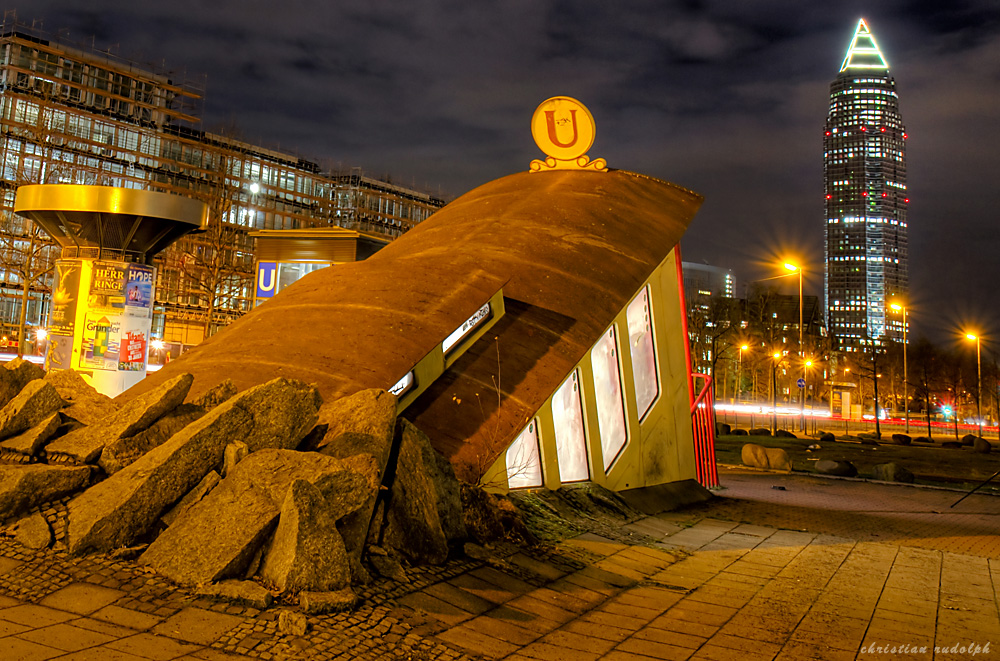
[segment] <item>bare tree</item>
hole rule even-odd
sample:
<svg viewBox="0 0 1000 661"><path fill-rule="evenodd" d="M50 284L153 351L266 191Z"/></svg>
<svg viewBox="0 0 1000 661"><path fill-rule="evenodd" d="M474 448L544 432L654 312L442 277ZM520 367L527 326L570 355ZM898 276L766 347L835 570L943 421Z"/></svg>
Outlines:
<svg viewBox="0 0 1000 661"><path fill-rule="evenodd" d="M13 172L4 173L18 187L23 185L53 183L61 180L71 166L54 157L54 153L61 143L62 127L58 125L59 119L47 101L55 89L52 83L42 82L37 99L17 99L19 111L10 131L0 139L0 157L7 168L13 166ZM47 293L51 290L50 278L58 252L55 242L34 222L16 215L7 207L0 219L0 269L7 274L6 283L20 288L20 302L17 327L19 357L24 355L27 342L27 314L32 290Z"/></svg>
<svg viewBox="0 0 1000 661"><path fill-rule="evenodd" d="M253 252L250 238L245 228L239 224L240 196L239 180L230 174L238 159L234 156L222 155L212 164L210 196L208 200L209 214L208 225L205 230L191 235L177 245L181 255L179 266L187 295L196 298L204 304L203 321L205 338L211 336L219 325L216 319L220 310L235 310L241 306L253 281Z"/></svg>
<svg viewBox="0 0 1000 661"><path fill-rule="evenodd" d="M692 360L697 363L691 367L709 370L713 383L717 384L716 375L719 360L733 347L726 340L734 334L740 323L740 312L738 302L730 298L718 296L708 296L698 295L690 304L688 312L688 328L693 335ZM716 395L720 396L722 392L716 385Z"/></svg>
<svg viewBox="0 0 1000 661"><path fill-rule="evenodd" d="M915 369L911 373L911 378L916 380L912 383L915 387L914 397L923 400L928 438L932 438L931 414L934 395L939 387L940 379L940 362L937 348L925 338L919 338L914 344L910 352L910 360Z"/></svg>

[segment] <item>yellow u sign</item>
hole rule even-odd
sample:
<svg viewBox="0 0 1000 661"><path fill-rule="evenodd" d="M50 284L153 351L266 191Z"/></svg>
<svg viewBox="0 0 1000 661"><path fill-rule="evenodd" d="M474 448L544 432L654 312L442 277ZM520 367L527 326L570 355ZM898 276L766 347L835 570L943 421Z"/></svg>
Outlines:
<svg viewBox="0 0 1000 661"><path fill-rule="evenodd" d="M543 102L535 111L531 121L532 135L537 145L549 157L544 161L532 161L531 170L538 171L544 169L578 169L582 168L603 170L607 167L602 158L592 163L586 153L593 144L595 136L595 123L589 110L580 102L570 97L553 97Z"/></svg>

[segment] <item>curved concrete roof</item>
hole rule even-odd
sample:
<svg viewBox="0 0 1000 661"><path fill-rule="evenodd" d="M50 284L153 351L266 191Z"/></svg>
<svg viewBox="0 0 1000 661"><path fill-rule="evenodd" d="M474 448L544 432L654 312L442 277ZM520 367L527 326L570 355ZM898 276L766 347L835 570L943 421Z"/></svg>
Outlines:
<svg viewBox="0 0 1000 661"><path fill-rule="evenodd" d="M701 196L668 183L626 171L517 173L488 183L462 196L364 262L334 266L313 273L120 396L127 399L185 370L195 375L192 397L230 377L240 389L280 376L316 383L325 401L371 387L389 388L435 345L466 320L502 284L507 314L404 412L456 466L495 459L596 340L678 242L701 203ZM499 371L499 394L494 384Z"/></svg>

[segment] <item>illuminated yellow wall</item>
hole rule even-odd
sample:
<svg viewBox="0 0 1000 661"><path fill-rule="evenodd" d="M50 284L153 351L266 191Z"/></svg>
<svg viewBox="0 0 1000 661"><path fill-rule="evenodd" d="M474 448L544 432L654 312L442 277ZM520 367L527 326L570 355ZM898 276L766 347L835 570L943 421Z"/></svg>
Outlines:
<svg viewBox="0 0 1000 661"><path fill-rule="evenodd" d="M625 307L609 323L617 326L618 347L628 440L619 457L605 474L598 423L597 406L593 391L594 377L590 352L577 364L583 404L586 441L591 481L617 491L695 478L694 450L684 323L677 272L676 251L671 251L667 258L658 266L644 285L649 285L659 393L645 417L640 423L637 409ZM560 486L551 395L532 419L537 420L544 487L554 490ZM489 488L504 492L507 487L506 457L501 457L484 476L483 481Z"/></svg>

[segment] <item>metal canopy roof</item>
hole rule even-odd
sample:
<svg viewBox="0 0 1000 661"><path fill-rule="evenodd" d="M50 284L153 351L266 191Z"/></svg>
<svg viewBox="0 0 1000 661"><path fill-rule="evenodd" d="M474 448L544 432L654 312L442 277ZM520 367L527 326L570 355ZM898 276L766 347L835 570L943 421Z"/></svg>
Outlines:
<svg viewBox="0 0 1000 661"><path fill-rule="evenodd" d="M190 198L160 192L103 186L58 184L23 185L17 189L14 212L39 224L63 249L76 248L82 255L81 249L96 249L94 256L111 256L149 263L154 256L186 233L206 227L208 220L208 207L203 203Z"/></svg>

